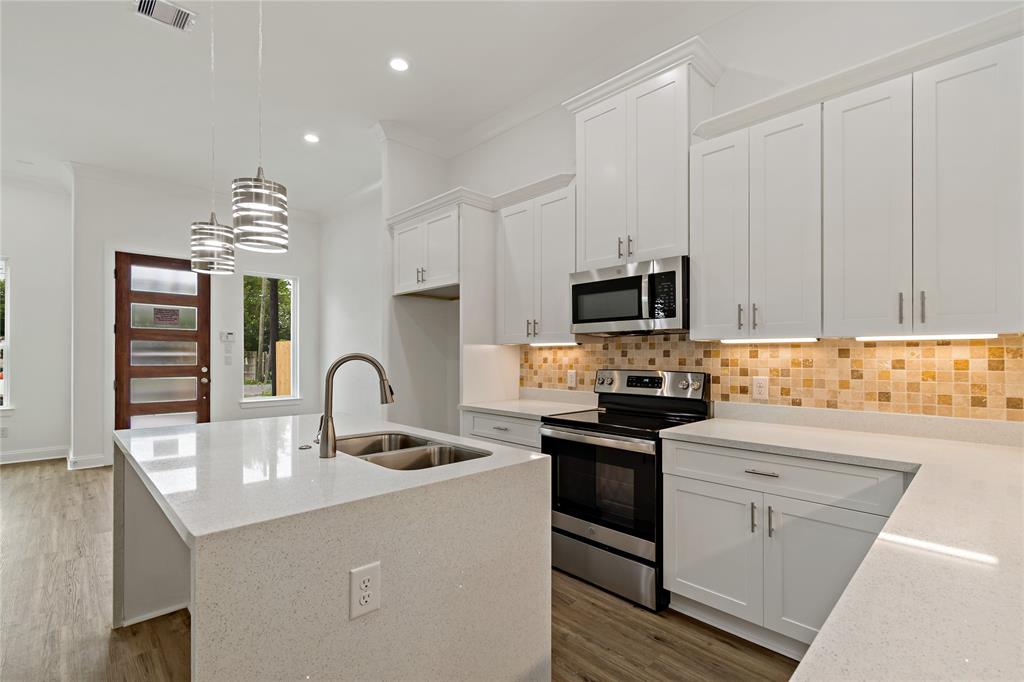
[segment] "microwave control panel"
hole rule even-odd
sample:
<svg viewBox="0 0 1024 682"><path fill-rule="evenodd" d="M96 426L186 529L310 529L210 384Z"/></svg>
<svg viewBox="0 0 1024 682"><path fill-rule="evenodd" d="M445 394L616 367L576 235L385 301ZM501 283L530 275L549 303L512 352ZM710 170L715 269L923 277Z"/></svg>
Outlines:
<svg viewBox="0 0 1024 682"><path fill-rule="evenodd" d="M675 318L677 314L676 305L676 273L672 271L654 273L649 275L648 290L649 294L649 318L658 319Z"/></svg>

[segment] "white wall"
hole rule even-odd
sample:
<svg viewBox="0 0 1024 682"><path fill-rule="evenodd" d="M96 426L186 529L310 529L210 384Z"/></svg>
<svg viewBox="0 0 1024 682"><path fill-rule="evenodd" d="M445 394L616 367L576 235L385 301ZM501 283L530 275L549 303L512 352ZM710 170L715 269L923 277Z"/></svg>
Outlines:
<svg viewBox="0 0 1024 682"><path fill-rule="evenodd" d="M395 140L382 139L382 195L383 213L386 218L423 201L451 189L447 163L442 158Z"/></svg>
<svg viewBox="0 0 1024 682"><path fill-rule="evenodd" d="M221 420L319 412L319 342L319 228L315 217L296 211L290 211L290 245L288 254L270 255L239 251L235 275L213 277L211 289L211 420ZM209 193L137 176L130 177L90 167L75 165L72 215L74 240L71 465L81 466L112 462L113 396L113 258L115 250L182 258L188 258L188 224L209 214ZM242 407L242 275L246 273L275 274L298 279L297 339L299 400ZM220 331L234 331L238 340L231 347L230 364L225 363L225 350L219 339ZM227 197L218 197L218 214L224 221L230 214Z"/></svg>
<svg viewBox="0 0 1024 682"><path fill-rule="evenodd" d="M12 276L9 285L10 349L5 384L11 399L0 412L0 424L8 430L8 437L0 441L0 462L66 456L70 441L69 426L70 417L69 380L71 341L71 284L70 195L63 187L41 184L35 181L4 177L2 184L2 209L0 213L0 256L8 258Z"/></svg>
<svg viewBox="0 0 1024 682"><path fill-rule="evenodd" d="M323 370L340 355L355 352L367 353L383 361L383 306L390 293L386 288L382 264L390 259L390 242L385 231L382 212L381 185L377 184L347 201L336 214L324 218L321 230L320 274L321 288L320 314L321 326L321 366ZM379 405L377 377L372 369L361 363L347 365L337 373L334 389L334 411L381 418L384 409Z"/></svg>

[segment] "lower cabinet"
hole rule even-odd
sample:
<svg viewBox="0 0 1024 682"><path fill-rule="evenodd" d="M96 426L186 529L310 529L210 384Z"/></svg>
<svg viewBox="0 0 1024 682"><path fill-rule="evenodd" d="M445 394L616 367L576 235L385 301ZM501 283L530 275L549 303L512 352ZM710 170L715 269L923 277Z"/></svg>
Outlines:
<svg viewBox="0 0 1024 682"><path fill-rule="evenodd" d="M883 516L731 486L672 475L664 475L665 588L674 593L807 644L813 640L886 521Z"/></svg>

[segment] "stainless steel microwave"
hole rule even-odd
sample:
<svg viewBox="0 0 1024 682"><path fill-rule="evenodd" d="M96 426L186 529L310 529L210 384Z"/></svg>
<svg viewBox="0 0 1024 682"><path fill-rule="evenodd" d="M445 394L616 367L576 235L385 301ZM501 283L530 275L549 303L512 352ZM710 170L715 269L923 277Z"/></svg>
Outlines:
<svg viewBox="0 0 1024 682"><path fill-rule="evenodd" d="M668 258L645 261L574 273L570 276L572 311L572 334L607 335L683 332L689 328L689 264L687 255Z"/></svg>

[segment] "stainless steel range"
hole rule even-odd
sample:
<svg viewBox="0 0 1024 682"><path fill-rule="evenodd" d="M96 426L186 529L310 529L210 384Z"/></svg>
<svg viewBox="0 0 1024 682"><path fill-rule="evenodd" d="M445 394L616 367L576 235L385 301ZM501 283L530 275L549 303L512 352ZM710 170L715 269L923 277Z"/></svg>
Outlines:
<svg viewBox="0 0 1024 682"><path fill-rule="evenodd" d="M668 605L668 594L662 587L662 447L659 430L711 417L709 377L706 373L599 369L595 377L598 409L542 418L542 451L552 457L552 559L555 567L656 611Z"/></svg>

